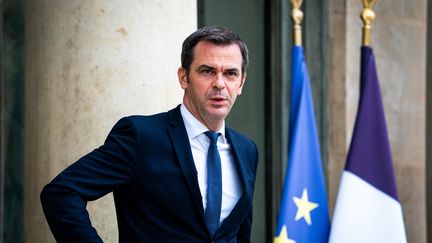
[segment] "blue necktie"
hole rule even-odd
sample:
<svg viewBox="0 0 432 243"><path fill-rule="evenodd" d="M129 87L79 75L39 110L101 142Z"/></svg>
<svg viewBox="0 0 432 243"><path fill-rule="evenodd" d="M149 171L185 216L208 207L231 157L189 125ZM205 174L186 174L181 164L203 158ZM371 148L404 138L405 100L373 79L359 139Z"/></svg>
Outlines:
<svg viewBox="0 0 432 243"><path fill-rule="evenodd" d="M220 156L217 147L217 143L218 137L222 134L209 131L204 133L210 138L210 143L208 151L207 162L207 205L205 213L205 219L209 230L212 236L218 228L219 224L221 211L222 193L221 163Z"/></svg>

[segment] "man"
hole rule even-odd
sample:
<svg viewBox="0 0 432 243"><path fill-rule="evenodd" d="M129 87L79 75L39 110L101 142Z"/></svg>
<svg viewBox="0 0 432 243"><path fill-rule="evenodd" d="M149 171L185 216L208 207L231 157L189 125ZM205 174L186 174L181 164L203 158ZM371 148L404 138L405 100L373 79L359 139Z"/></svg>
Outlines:
<svg viewBox="0 0 432 243"><path fill-rule="evenodd" d="M224 120L244 86L248 61L248 54L246 45L237 35L222 27L203 27L192 34L184 41L181 56L182 65L178 70L178 79L184 91L183 104L168 112L149 116L132 116L121 119L113 128L102 146L86 155L59 174L52 182L45 186L41 194L42 207L52 232L58 242L103 242L91 224L86 207L86 202L100 198L110 192L114 192L120 242L250 242L252 218L252 204L258 157L257 148L253 141L225 126Z"/></svg>

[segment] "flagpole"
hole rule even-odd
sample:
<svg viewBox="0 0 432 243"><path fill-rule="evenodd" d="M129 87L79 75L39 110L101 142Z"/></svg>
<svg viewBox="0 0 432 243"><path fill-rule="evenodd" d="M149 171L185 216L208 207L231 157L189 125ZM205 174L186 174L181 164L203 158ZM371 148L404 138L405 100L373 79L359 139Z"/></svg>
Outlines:
<svg viewBox="0 0 432 243"><path fill-rule="evenodd" d="M372 22L375 18L375 13L372 8L375 4L377 0L362 0L364 9L362 10L361 15L364 24L363 29L363 46L370 46L371 41L371 37L372 25L371 27Z"/></svg>
<svg viewBox="0 0 432 243"><path fill-rule="evenodd" d="M294 21L294 45L297 46L302 46L302 34L301 25L300 25L303 19L303 13L300 9L300 8L302 4L303 0L291 0L292 8L293 8L292 11L291 16Z"/></svg>

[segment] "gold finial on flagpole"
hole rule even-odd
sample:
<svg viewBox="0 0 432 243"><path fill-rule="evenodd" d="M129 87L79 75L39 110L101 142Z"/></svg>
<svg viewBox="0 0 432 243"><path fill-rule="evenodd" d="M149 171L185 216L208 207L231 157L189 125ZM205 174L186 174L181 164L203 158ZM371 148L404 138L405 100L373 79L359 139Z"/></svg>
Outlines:
<svg viewBox="0 0 432 243"><path fill-rule="evenodd" d="M293 8L292 11L291 15L294 21L294 45L299 46L303 45L302 44L302 35L301 26L300 24L303 19L303 13L300 9L303 0L291 0L292 8Z"/></svg>
<svg viewBox="0 0 432 243"><path fill-rule="evenodd" d="M375 13L372 9L375 4L377 0L362 0L363 4L363 9L361 13L361 17L364 23L363 30L363 43L361 43L365 46L369 46L371 42L371 32L372 28L371 24L372 22L375 18Z"/></svg>

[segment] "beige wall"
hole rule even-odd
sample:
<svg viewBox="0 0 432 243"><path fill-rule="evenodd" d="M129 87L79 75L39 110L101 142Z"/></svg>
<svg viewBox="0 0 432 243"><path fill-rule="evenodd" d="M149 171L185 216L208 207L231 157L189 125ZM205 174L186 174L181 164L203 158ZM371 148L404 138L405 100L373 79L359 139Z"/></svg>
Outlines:
<svg viewBox="0 0 432 243"><path fill-rule="evenodd" d="M171 0L163 1L151 0L111 1L95 0L90 1L78 0L72 1L26 0L25 5L26 80L25 111L25 157L24 242L55 242L43 216L39 200L39 194L43 185L47 183L64 168L89 151L102 144L107 134L116 121L123 116L131 114L148 114L167 110L181 102L182 92L177 81L176 71L180 63L181 42L196 28L196 1L182 0ZM111 195L88 205L93 223L105 242L117 242L117 230Z"/></svg>
<svg viewBox="0 0 432 243"><path fill-rule="evenodd" d="M376 19L373 23L372 46L374 50L383 99L396 174L399 196L403 209L405 223L409 242L426 242L426 190L425 186L426 162L426 132L425 128L426 94L426 21L427 0L408 1L404 0L379 0L375 7ZM330 119L329 184L330 205L333 206L338 188L339 177L345 163L346 153L350 140L356 113L359 94L359 69L361 34L362 23L359 17L362 8L361 1L355 0L330 0L330 10L329 33L331 38L329 91Z"/></svg>

